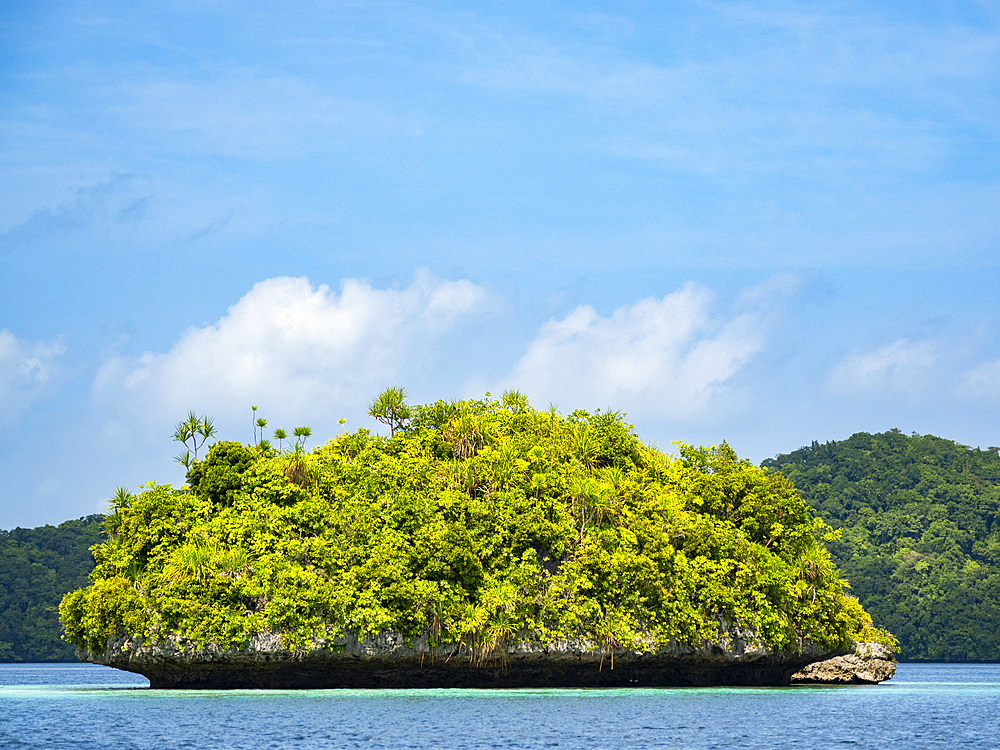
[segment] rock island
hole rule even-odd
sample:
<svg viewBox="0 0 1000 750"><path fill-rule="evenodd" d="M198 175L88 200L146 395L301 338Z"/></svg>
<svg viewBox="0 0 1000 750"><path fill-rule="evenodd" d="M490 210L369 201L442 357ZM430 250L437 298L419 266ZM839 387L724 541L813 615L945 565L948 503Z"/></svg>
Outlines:
<svg viewBox="0 0 1000 750"><path fill-rule="evenodd" d="M310 431L297 427L289 444L284 429L265 441L261 418L254 443L216 442L200 460L197 451L214 432L209 420L191 415L174 436L194 452L180 457L188 468L185 487L151 484L136 495L119 489L105 522L107 541L93 548L97 564L88 587L67 594L59 608L65 632L83 659L146 675L154 687L517 687L717 685L784 685L810 664L851 654L859 643L877 644L891 660L893 636L877 628L846 588L822 543L835 533L810 511L786 477L739 459L726 444L702 449L679 443L673 456L643 443L619 412L535 410L520 393L410 407L401 388L391 388L375 399L370 411L392 434L344 433L311 452L303 446Z"/></svg>

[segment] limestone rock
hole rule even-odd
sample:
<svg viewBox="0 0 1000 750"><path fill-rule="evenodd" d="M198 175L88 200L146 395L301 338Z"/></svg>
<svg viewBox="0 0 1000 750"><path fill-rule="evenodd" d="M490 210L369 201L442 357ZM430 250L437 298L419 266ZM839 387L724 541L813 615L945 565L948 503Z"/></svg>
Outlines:
<svg viewBox="0 0 1000 750"><path fill-rule="evenodd" d="M895 675L896 667L893 653L883 645L873 642L857 643L853 653L810 664L792 676L792 684L876 684L890 679Z"/></svg>
<svg viewBox="0 0 1000 750"><path fill-rule="evenodd" d="M225 648L195 644L173 635L152 644L122 633L110 639L104 652L78 651L80 659L144 675L154 688L394 688L449 687L501 688L526 687L641 687L743 685L767 686L788 685L792 674L812 662L834 656L838 653L808 646L799 654L773 652L759 645L753 635L725 625L719 642L701 644L651 644L647 650L617 648L608 650L586 642L537 643L523 640L482 656L459 646L432 647L421 638L411 640L391 631L364 640L344 634L290 649L276 633L256 633L245 646Z"/></svg>

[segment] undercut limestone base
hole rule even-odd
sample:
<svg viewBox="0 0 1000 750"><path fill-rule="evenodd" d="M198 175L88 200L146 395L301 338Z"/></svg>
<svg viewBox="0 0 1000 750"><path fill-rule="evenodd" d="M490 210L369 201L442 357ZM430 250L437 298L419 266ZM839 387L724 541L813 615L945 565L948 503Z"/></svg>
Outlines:
<svg viewBox="0 0 1000 750"><path fill-rule="evenodd" d="M789 686L793 675L815 662L844 654L807 646L800 654L775 653L752 645L740 634L730 630L724 645L708 644L698 649L686 644L671 644L648 652L620 649L611 652L596 650L583 643L536 644L518 643L482 662L458 647L434 648L389 632L365 641L343 636L299 650L289 649L276 634L257 634L243 647L198 646L173 636L155 644L143 643L124 634L111 639L103 653L77 652L82 660L142 674L153 688L225 689L242 688L294 689L308 688L506 688L757 686Z"/></svg>

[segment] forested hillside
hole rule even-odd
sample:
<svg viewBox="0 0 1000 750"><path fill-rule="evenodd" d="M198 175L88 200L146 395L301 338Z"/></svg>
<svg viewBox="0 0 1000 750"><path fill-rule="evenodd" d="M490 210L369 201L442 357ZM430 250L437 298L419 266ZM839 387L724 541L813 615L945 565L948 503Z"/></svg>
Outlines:
<svg viewBox="0 0 1000 750"><path fill-rule="evenodd" d="M57 527L49 525L32 529L16 528L10 531L0 530L0 662L16 661L33 662L75 660L73 647L60 639L61 628L58 618L58 605L65 593L86 584L95 562L88 548L102 540L102 515L92 515L84 518L64 522Z"/></svg>
<svg viewBox="0 0 1000 750"><path fill-rule="evenodd" d="M878 624L899 637L902 659L946 661L1000 661L1000 457L995 449L983 451L932 436L907 436L896 430L880 434L857 433L847 440L809 446L764 462L766 468L781 469L824 520L842 531L842 541L830 544L832 556L864 606Z"/></svg>

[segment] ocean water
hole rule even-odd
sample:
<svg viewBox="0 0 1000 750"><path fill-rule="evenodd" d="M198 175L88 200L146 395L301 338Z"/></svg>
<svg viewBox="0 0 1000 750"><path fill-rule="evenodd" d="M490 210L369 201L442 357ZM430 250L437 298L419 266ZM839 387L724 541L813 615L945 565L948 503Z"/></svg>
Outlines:
<svg viewBox="0 0 1000 750"><path fill-rule="evenodd" d="M0 748L408 748L810 748L1000 748L1000 665L901 664L894 680L877 686L768 688L472 690L151 691L143 678L107 668L81 664L1 664L0 669Z"/></svg>

